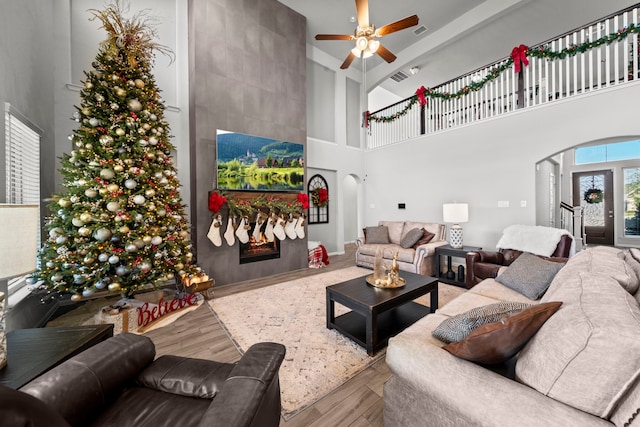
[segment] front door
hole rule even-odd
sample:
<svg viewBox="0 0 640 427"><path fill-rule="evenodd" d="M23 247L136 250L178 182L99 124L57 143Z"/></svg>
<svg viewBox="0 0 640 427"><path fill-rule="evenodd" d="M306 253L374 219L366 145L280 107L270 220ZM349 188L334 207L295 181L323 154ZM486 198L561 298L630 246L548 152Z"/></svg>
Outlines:
<svg viewBox="0 0 640 427"><path fill-rule="evenodd" d="M614 217L613 208L614 204L613 189L613 174L611 170L602 170L598 171L582 172L573 174L573 198L574 206L581 206L583 210L583 216L585 235L585 244L614 245Z"/></svg>

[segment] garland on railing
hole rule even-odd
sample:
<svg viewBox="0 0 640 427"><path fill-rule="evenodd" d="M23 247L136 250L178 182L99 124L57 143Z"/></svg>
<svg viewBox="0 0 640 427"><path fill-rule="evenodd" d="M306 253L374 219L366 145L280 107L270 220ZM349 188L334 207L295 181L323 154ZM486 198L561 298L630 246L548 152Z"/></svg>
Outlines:
<svg viewBox="0 0 640 427"><path fill-rule="evenodd" d="M365 112L365 124L366 128L372 122L386 123L394 121L405 115L416 105L425 106L428 98L434 99L439 98L444 100L457 99L470 93L481 89L488 83L498 78L502 72L513 66L515 74L521 72L521 65L528 66L528 56L540 59L555 60L573 56L579 53L583 53L605 44L609 45L616 41L622 41L630 34L640 32L640 25L632 24L628 26L595 40L567 46L559 51L553 51L547 44L534 48L530 48L522 44L513 48L510 57L506 59L504 63L491 69L486 76L479 80L473 81L456 92L439 92L423 86L417 89L415 95L407 99L408 103L400 110L390 115L382 116Z"/></svg>

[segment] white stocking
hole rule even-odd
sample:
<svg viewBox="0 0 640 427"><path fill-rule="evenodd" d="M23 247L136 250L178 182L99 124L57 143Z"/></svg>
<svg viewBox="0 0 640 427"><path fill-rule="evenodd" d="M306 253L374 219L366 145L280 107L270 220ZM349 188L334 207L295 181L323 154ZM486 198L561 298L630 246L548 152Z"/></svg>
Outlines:
<svg viewBox="0 0 640 427"><path fill-rule="evenodd" d="M233 218L229 216L226 230L224 234L224 237L226 241L229 246L233 246L235 243L234 231L235 231L234 225L235 223L235 217Z"/></svg>
<svg viewBox="0 0 640 427"><path fill-rule="evenodd" d="M245 244L249 241L249 237L247 228L251 228L247 224L248 222L245 216L243 216L237 229L235 233L238 239L241 243Z"/></svg>
<svg viewBox="0 0 640 427"><path fill-rule="evenodd" d="M268 219L267 220L267 224L265 228L265 236L267 241L269 242L273 242L275 237L274 232L274 224L275 224L277 220L274 215L270 215Z"/></svg>
<svg viewBox="0 0 640 427"><path fill-rule="evenodd" d="M298 238L303 239L305 236L305 227L304 229L305 223L305 217L301 214L297 219L295 227L295 231Z"/></svg>
<svg viewBox="0 0 640 427"><path fill-rule="evenodd" d="M274 234L278 239L282 241L286 238L286 234L284 230L284 228L285 220L280 216L278 216L274 228Z"/></svg>
<svg viewBox="0 0 640 427"><path fill-rule="evenodd" d="M297 238L297 235L295 231L295 222L291 216L290 215L284 227L285 232L287 236L288 237L293 240Z"/></svg>
<svg viewBox="0 0 640 427"><path fill-rule="evenodd" d="M258 243L262 240L260 234L261 227L264 221L262 220L262 216L260 212L258 212L256 216L254 229L253 230L252 235L254 239L254 242Z"/></svg>
<svg viewBox="0 0 640 427"><path fill-rule="evenodd" d="M207 236L214 245L218 247L222 245L221 235L220 234L221 220L221 216L217 214L213 219L212 223L208 232Z"/></svg>

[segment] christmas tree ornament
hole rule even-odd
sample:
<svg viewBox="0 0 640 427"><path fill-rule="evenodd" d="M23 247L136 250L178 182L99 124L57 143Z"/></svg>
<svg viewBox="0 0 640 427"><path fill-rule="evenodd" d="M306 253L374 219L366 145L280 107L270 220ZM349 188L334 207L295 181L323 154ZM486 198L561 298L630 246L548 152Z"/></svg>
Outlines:
<svg viewBox="0 0 640 427"><path fill-rule="evenodd" d="M226 241L229 246L233 246L235 243L235 237L234 233L235 229L234 225L235 223L235 219L230 216L229 217L227 222L227 226L224 235L224 237Z"/></svg>
<svg viewBox="0 0 640 427"><path fill-rule="evenodd" d="M132 99L128 101L127 105L130 110L134 112L138 112L142 110L142 104L136 99Z"/></svg>
<svg viewBox="0 0 640 427"><path fill-rule="evenodd" d="M246 226L248 221L245 218L245 216L242 216L239 224L237 229L235 233L237 238L242 244L246 244L249 240L248 230L247 230Z"/></svg>
<svg viewBox="0 0 640 427"><path fill-rule="evenodd" d="M297 238L297 235L295 231L295 222L291 215L290 213L287 219L284 227L285 233L287 237L293 240Z"/></svg>
<svg viewBox="0 0 640 427"><path fill-rule="evenodd" d="M217 247L222 246L221 232L220 234L221 228L220 230L221 224L221 216L216 214L213 218L212 223L207 234L207 236L212 243Z"/></svg>
<svg viewBox="0 0 640 427"><path fill-rule="evenodd" d="M145 197L141 195L135 195L132 200L135 204L140 205L144 204L146 201Z"/></svg>
<svg viewBox="0 0 640 427"><path fill-rule="evenodd" d="M101 228L97 230L96 230L94 234L94 238L99 241L103 242L109 240L112 236L111 230L110 230L106 228Z"/></svg>
<svg viewBox="0 0 640 427"><path fill-rule="evenodd" d="M100 172L100 177L107 180L113 179L115 176L115 172L111 169L102 169Z"/></svg>

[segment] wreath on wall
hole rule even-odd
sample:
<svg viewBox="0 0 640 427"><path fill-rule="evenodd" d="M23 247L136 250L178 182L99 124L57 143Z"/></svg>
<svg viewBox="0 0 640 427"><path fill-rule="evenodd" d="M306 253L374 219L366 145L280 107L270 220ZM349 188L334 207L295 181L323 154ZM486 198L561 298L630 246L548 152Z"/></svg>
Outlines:
<svg viewBox="0 0 640 427"><path fill-rule="evenodd" d="M600 189L594 188L592 188L584 192L584 201L590 204L597 204L602 202L603 200L603 191Z"/></svg>
<svg viewBox="0 0 640 427"><path fill-rule="evenodd" d="M328 190L325 188L317 188L311 191L311 197L314 205L318 207L324 207L328 205L329 199L328 194Z"/></svg>

